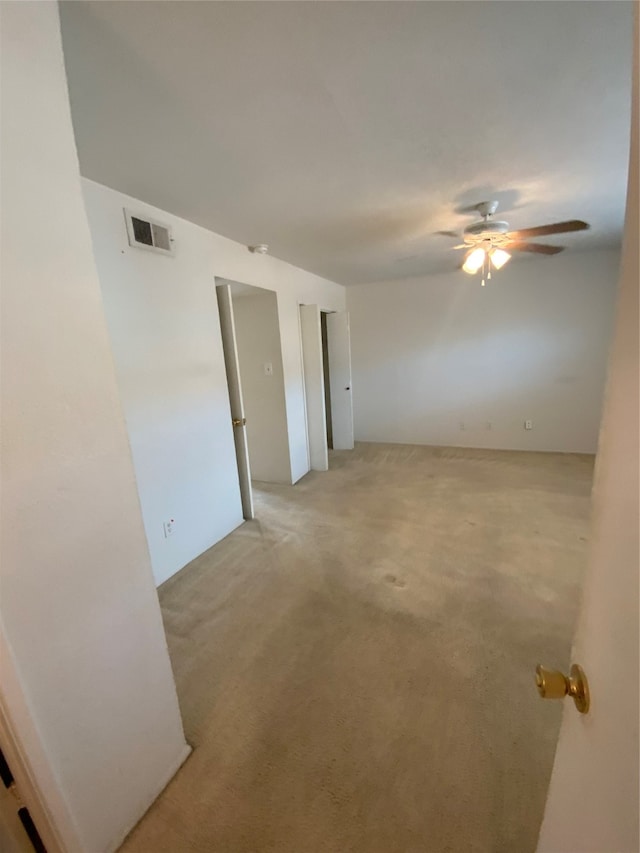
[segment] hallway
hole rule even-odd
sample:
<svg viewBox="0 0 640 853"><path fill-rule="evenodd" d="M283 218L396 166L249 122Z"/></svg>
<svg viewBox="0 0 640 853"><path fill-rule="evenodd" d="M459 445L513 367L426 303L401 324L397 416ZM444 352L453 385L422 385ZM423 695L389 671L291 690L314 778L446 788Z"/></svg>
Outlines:
<svg viewBox="0 0 640 853"><path fill-rule="evenodd" d="M195 751L121 848L126 853L264 853L445 853L528 853L534 851L560 722L561 704L537 699L533 671L538 661L559 669L567 665L585 558L593 457L359 443L353 452L332 452L330 472L309 474L295 486L261 486L255 490L257 520L245 524L164 584L159 593L186 734Z"/></svg>

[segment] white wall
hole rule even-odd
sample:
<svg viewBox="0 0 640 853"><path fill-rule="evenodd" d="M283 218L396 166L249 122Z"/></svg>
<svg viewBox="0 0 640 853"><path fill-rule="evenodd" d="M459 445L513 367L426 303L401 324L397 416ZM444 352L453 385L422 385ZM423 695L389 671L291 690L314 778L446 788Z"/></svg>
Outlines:
<svg viewBox="0 0 640 853"><path fill-rule="evenodd" d="M57 3L3 3L2 8L2 492L2 563L0 608L1 704L67 851L112 851L160 791L187 753L141 517L124 419L122 415L83 200L71 122L59 30Z"/></svg>
<svg viewBox="0 0 640 853"><path fill-rule="evenodd" d="M260 287L277 292L278 310L281 339L292 479L294 483L309 471L307 447L305 405L299 319L299 304L317 303L322 310L335 311L345 310L346 296L344 287L321 277L293 266L274 257L251 254L245 246L215 234L211 234L215 253L215 276Z"/></svg>
<svg viewBox="0 0 640 853"><path fill-rule="evenodd" d="M215 258L209 232L190 223L152 211L160 221L171 221L176 255L169 257L129 246L122 208L129 205L134 212L153 213L148 207L86 180L84 190L122 404L125 412L145 526L155 578L158 585L243 522L214 278L211 272ZM164 522L175 519L174 534L165 538Z"/></svg>
<svg viewBox="0 0 640 853"><path fill-rule="evenodd" d="M255 289L255 293L238 295L233 298L237 346L247 427L247 435L252 479L266 482L291 483L291 476L283 370L276 293ZM272 365L273 375L266 375L264 367L268 363Z"/></svg>
<svg viewBox="0 0 640 853"><path fill-rule="evenodd" d="M422 278L350 287L347 292L351 324L356 439L367 441L593 453L596 448L619 261L618 251L579 252L543 259L515 258L483 288L478 277L459 272ZM531 418L534 429L525 432L522 422Z"/></svg>
<svg viewBox="0 0 640 853"><path fill-rule="evenodd" d="M298 308L300 302L315 301L330 310L344 310L346 289L270 256L253 255L242 245L116 191L83 178L83 187L124 411L129 432L140 497L155 577L159 584L239 524L242 517L215 288L215 277L265 288L276 293L281 336L291 481L295 482L309 470L307 447ZM125 207L169 224L173 231L175 256L167 257L129 246L123 213ZM175 533L168 539L164 538L163 523L168 517L176 520Z"/></svg>

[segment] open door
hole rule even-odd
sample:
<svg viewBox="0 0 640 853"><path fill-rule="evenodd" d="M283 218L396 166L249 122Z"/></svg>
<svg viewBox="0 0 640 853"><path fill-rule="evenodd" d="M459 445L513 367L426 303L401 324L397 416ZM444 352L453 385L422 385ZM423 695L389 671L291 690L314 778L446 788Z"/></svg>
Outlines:
<svg viewBox="0 0 640 853"><path fill-rule="evenodd" d="M638 100L638 22L637 13L633 86L632 137L626 217L616 320L594 483L590 557L572 659L583 667L589 683L591 706L588 714L579 714L570 699L566 698L560 735L538 848L538 853L635 853L640 849L638 764L639 760L639 627L639 441L639 247Z"/></svg>
<svg viewBox="0 0 640 853"><path fill-rule="evenodd" d="M350 335L349 316L346 311L327 314L328 359L329 363L333 442L333 449L354 449L354 439Z"/></svg>
<svg viewBox="0 0 640 853"><path fill-rule="evenodd" d="M328 448L326 426L325 395L320 311L318 305L300 305L300 321L302 345L304 379L310 466L312 470L328 471Z"/></svg>
<svg viewBox="0 0 640 853"><path fill-rule="evenodd" d="M254 519L254 512L245 414L243 401L231 289L229 284L223 283L216 286L226 371L239 479L243 517L248 520Z"/></svg>

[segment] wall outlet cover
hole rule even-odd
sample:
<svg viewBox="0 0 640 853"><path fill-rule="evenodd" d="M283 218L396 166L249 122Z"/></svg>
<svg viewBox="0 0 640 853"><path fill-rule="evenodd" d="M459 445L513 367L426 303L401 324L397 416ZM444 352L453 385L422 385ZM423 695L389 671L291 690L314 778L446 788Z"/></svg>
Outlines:
<svg viewBox="0 0 640 853"><path fill-rule="evenodd" d="M163 525L164 533L165 538L167 538L173 534L175 529L175 520L172 518L167 521L165 521Z"/></svg>
<svg viewBox="0 0 640 853"><path fill-rule="evenodd" d="M533 428L533 424L532 420L525 420L524 425L524 429L527 430L532 430Z"/></svg>

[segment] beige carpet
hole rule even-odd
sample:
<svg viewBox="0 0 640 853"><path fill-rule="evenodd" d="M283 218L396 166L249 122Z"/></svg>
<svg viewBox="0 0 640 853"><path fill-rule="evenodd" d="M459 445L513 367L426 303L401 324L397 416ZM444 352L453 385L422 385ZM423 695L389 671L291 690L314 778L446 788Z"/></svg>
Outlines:
<svg viewBox="0 0 640 853"><path fill-rule="evenodd" d="M333 453L329 473L311 473L294 487L262 486L256 489L257 521L246 524L162 586L160 598L187 736L195 752L124 844L126 853L264 853L445 853L526 853L535 849L559 726L561 703L539 700L533 683L536 662L566 668L585 559L592 457L444 449L363 444L351 452Z"/></svg>

